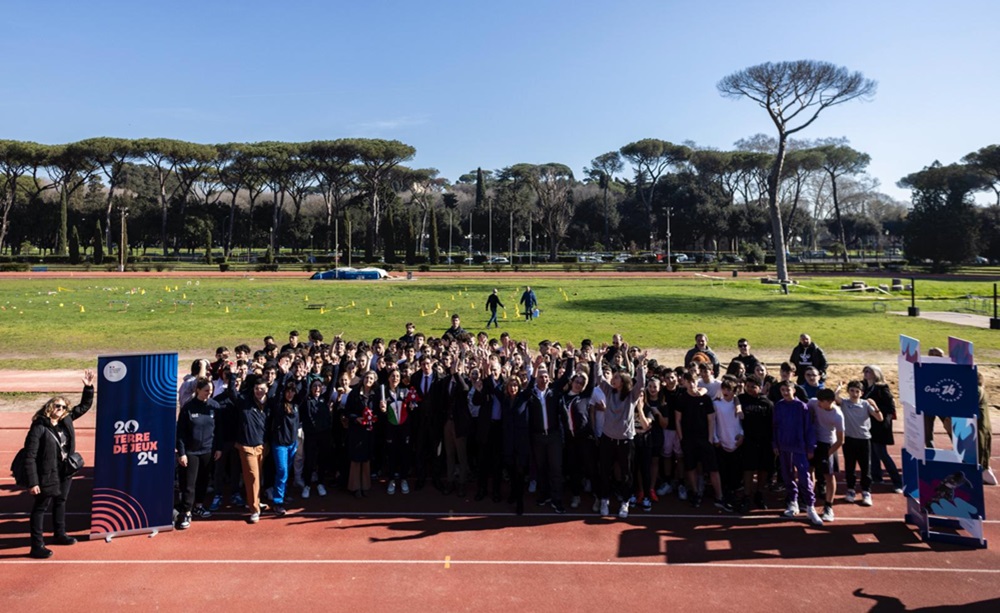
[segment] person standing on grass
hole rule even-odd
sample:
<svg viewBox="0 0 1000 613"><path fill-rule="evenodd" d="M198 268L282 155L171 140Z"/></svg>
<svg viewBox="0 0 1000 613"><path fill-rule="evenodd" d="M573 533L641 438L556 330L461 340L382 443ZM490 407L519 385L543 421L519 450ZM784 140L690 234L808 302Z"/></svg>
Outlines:
<svg viewBox="0 0 1000 613"><path fill-rule="evenodd" d="M779 457L784 481L787 488L787 506L784 517L795 517L800 512L800 499L805 503L808 520L815 525L822 525L822 520L815 508L815 496L808 462L813 458L816 445L816 434L812 414L806 404L795 397L795 383L789 379L781 382L780 389L782 400L775 404L773 434L774 453Z"/></svg>
<svg viewBox="0 0 1000 613"><path fill-rule="evenodd" d="M892 423L896 416L896 411L894 398L889 386L885 383L884 376L880 368L874 365L868 365L863 368L863 389L862 398L870 400L879 408L883 416L883 421L876 421L871 424L871 435L872 455L871 470L873 483L881 483L883 466L887 473L894 489L898 493L902 493L902 477L888 449L894 442Z"/></svg>
<svg viewBox="0 0 1000 613"><path fill-rule="evenodd" d="M538 301L535 292L527 285L525 291L523 292L519 302L524 305L525 311L525 318L527 322L534 318L534 311L537 307Z"/></svg>
<svg viewBox="0 0 1000 613"><path fill-rule="evenodd" d="M95 371L87 369L82 376L84 387L80 403L71 409L66 398L62 396L52 397L34 415L25 442L25 467L28 491L34 498L29 524L31 546L29 556L38 559L49 558L54 554L44 545L44 514L53 503L54 543L60 545L74 545L78 540L68 534L65 515L65 508L71 485L72 475L65 473L65 459L76 451L74 422L90 410L94 396Z"/></svg>
<svg viewBox="0 0 1000 613"><path fill-rule="evenodd" d="M869 399L862 399L863 389L862 381L852 380L847 384L848 397L839 397L837 401L844 415L845 423L845 439L843 447L845 460L845 476L848 489L844 500L852 504L856 499L855 485L857 480L855 472L856 465L860 470L862 495L859 504L871 507L873 503L870 491L871 481L870 463L871 457L871 417L882 422L883 416L879 408ZM843 387L838 385L837 392Z"/></svg>
<svg viewBox="0 0 1000 613"><path fill-rule="evenodd" d="M822 389L817 393L817 397L809 401L808 406L814 417L817 441L812 463L815 472L817 487L817 497L823 497L825 501L821 518L825 523L834 521L833 503L836 492L836 475L838 471L837 452L843 445L845 428L843 412L835 404L836 393L829 389Z"/></svg>
<svg viewBox="0 0 1000 613"><path fill-rule="evenodd" d="M699 465L702 473L707 473L715 495L715 506L729 512L734 509L724 501L715 448L712 442L716 437L716 418L713 401L702 388L698 387L695 374L687 370L681 376L681 382L686 392L675 411L676 415L676 430L683 452L684 465L689 485L688 500L693 507L700 507L703 495L699 489Z"/></svg>
<svg viewBox="0 0 1000 613"><path fill-rule="evenodd" d="M497 312L498 308L505 308L498 296L498 289L494 288L492 292L486 301L486 309L490 311L491 315L486 325L487 330L492 322L497 329L499 326L497 316Z"/></svg>
<svg viewBox="0 0 1000 613"><path fill-rule="evenodd" d="M176 433L176 451L181 471L181 497L178 512L177 529L183 530L190 527L192 515L202 518L211 517L211 512L202 505L206 496L210 467L214 452L214 460L218 461L222 455L221 451L214 448L214 434L216 427L216 418L221 410L220 406L212 397L213 384L206 376L197 380L194 390L194 397L183 405L178 415Z"/></svg>

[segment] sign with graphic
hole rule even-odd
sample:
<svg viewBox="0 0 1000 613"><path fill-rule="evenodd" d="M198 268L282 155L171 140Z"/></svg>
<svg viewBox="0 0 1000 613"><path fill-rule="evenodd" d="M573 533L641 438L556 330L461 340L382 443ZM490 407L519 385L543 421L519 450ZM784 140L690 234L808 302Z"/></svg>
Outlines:
<svg viewBox="0 0 1000 613"><path fill-rule="evenodd" d="M97 424L95 438L95 478L92 503L91 538L109 538L113 536L150 532L171 527L174 477L174 451L176 427L178 356L172 353L100 357L98 364Z"/></svg>
<svg viewBox="0 0 1000 613"><path fill-rule="evenodd" d="M937 416L956 417L975 417L978 411L977 370L973 367L956 368L955 364L922 363L915 366L914 373L916 400L916 406L919 413Z"/></svg>
<svg viewBox="0 0 1000 613"><path fill-rule="evenodd" d="M968 519L981 519L985 516L983 486L977 465L928 461L921 467L919 481L919 498L921 506L931 515Z"/></svg>
<svg viewBox="0 0 1000 613"><path fill-rule="evenodd" d="M907 506L906 521L919 529L922 539L983 547L987 546L983 530L985 515L982 474L976 458L977 442L978 384L972 342L950 337L948 357L920 356L920 341L901 335L899 359L899 394L903 410L904 446L902 450L903 488ZM949 418L951 425L949 445L941 445L941 439L936 437L937 447L927 447L925 420L927 416Z"/></svg>

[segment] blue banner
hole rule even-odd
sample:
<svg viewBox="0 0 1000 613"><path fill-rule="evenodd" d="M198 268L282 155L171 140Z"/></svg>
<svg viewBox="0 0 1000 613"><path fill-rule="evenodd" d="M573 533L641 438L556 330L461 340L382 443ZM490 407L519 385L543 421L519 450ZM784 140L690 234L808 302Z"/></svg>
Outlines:
<svg viewBox="0 0 1000 613"><path fill-rule="evenodd" d="M95 440L95 477L92 506L91 539L147 532L172 527L172 518L177 397L178 357L176 353L100 357L98 363L97 420Z"/></svg>
<svg viewBox="0 0 1000 613"><path fill-rule="evenodd" d="M915 366L916 407L918 413L949 417L976 417L978 413L978 391L977 372L975 367L959 368L952 364L936 363L922 363Z"/></svg>

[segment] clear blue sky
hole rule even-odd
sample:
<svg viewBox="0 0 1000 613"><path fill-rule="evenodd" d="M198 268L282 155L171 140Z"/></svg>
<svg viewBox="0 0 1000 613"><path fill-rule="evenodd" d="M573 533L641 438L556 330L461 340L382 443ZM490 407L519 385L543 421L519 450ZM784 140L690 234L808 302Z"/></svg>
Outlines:
<svg viewBox="0 0 1000 613"><path fill-rule="evenodd" d="M434 167L451 180L476 167L494 169L520 162L562 162L580 176L591 158L646 136L725 149L744 136L775 132L764 111L751 102L723 99L715 85L726 74L763 61L818 59L859 70L880 83L875 100L830 108L801 137L848 137L854 147L872 155L870 171L895 198L908 198L895 181L937 159L947 164L985 145L1000 143L1000 82L996 28L1000 20L1000 2L977 0L959 2L846 0L841 2L761 1L676 2L667 0L490 2L320 1L32 1L4 2L0 43L0 138L59 143L95 136L168 137L200 142L331 139L350 136L398 139L417 148L413 167Z"/></svg>

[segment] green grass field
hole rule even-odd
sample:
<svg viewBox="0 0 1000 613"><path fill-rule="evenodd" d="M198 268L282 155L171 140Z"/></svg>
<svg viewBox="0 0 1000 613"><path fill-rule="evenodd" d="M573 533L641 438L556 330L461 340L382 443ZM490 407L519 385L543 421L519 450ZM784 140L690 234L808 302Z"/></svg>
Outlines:
<svg viewBox="0 0 1000 613"><path fill-rule="evenodd" d="M0 284L0 314L5 352L0 368L75 368L91 364L95 355L108 352L167 351L211 353L216 346L246 342L257 348L266 333L282 341L289 330L320 329L328 339L339 332L351 339L400 336L407 320L429 336L443 334L453 313L460 313L465 328L476 333L487 321L483 302L495 283L509 282L506 278L376 282L323 282L306 280L161 278L132 279L110 277L97 279L5 280ZM850 279L805 279L785 297L776 287L745 279L524 279L517 285L499 285L506 312L500 329L533 343L545 338L576 342L585 337L601 342L618 332L640 347L689 348L695 332L707 331L713 346L732 348L741 335L750 338L756 350L784 351L794 345L800 332L807 331L828 351L896 351L900 333L941 345L949 334L974 341L979 359L994 361L1000 356L1000 332L897 316L872 309L877 294L842 293L838 287ZM992 284L966 281L918 281L918 306L929 311L983 308L965 296L992 293ZM541 316L529 324L516 317L515 308L525 282L533 285L540 300ZM909 294L885 302L888 311L905 311Z"/></svg>

